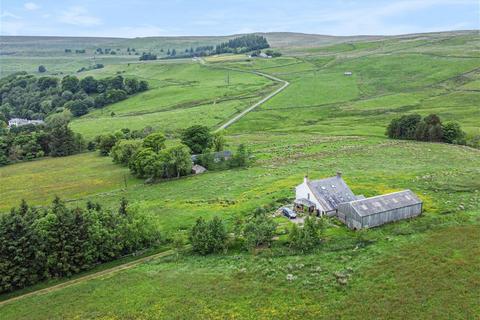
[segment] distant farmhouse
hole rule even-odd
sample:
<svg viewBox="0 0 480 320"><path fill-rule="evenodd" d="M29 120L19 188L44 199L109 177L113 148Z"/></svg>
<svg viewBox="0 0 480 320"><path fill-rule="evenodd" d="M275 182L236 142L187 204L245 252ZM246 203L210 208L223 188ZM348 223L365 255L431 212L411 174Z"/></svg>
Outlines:
<svg viewBox="0 0 480 320"><path fill-rule="evenodd" d="M326 215L331 216L336 216L351 229L360 229L378 226L386 223L417 216L422 212L422 202L411 190L406 190L389 194L366 198L362 195L355 196L341 176L340 172L334 177L311 181L305 176L304 182L296 187L296 199L294 203L297 210L307 210L315 213L320 216Z"/></svg>
<svg viewBox="0 0 480 320"><path fill-rule="evenodd" d="M218 162L226 160L230 160L232 157L232 152L228 150L224 150L226 151L214 152L213 155L214 162ZM191 155L191 158L192 162L196 163L201 155L202 154L198 154L196 155Z"/></svg>
<svg viewBox="0 0 480 320"><path fill-rule="evenodd" d="M344 75L347 76L351 76L354 74L350 71L346 71L345 73L344 71Z"/></svg>
<svg viewBox="0 0 480 320"><path fill-rule="evenodd" d="M18 126L17 127L31 124L36 125L44 124L44 121L40 120L31 120L19 118L13 118L8 121L8 127L10 128L14 126Z"/></svg>

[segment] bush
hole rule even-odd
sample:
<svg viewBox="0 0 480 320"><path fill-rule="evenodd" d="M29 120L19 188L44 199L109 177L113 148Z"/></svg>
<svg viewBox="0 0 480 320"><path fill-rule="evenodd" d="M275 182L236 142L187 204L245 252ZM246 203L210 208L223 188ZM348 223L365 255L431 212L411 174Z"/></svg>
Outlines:
<svg viewBox="0 0 480 320"><path fill-rule="evenodd" d="M126 166L128 166L130 162L133 158L135 154L140 148L143 143L139 140L126 140L122 139L122 140L117 141L113 148L112 148L110 153L112 157L114 162Z"/></svg>
<svg viewBox="0 0 480 320"><path fill-rule="evenodd" d="M455 144L465 144L466 142L466 134L461 128L459 124L455 122L449 122L443 126L443 137L445 142Z"/></svg>
<svg viewBox="0 0 480 320"><path fill-rule="evenodd" d="M199 254L204 255L221 252L226 248L227 239L227 235L225 227L221 219L215 216L211 221L207 222L200 217L197 220L195 224L190 231L189 238L193 251Z"/></svg>
<svg viewBox="0 0 480 320"><path fill-rule="evenodd" d="M315 249L320 245L321 241L321 237L323 233L325 226L324 218L318 219L314 217L307 217L304 222L303 228L299 228L296 224L293 224L291 229L289 233L289 241L290 247L301 252L307 252L311 251Z"/></svg>
<svg viewBox="0 0 480 320"><path fill-rule="evenodd" d="M266 214L260 214L255 217L248 222L244 227L243 231L243 235L245 239L245 244L248 249L252 249L261 246L270 246L273 240L277 225L272 218Z"/></svg>
<svg viewBox="0 0 480 320"><path fill-rule="evenodd" d="M115 145L117 141L117 137L115 135L111 134L107 134L105 135L100 136L96 139L98 139L97 148L98 146L101 155L104 156L108 156L111 150Z"/></svg>

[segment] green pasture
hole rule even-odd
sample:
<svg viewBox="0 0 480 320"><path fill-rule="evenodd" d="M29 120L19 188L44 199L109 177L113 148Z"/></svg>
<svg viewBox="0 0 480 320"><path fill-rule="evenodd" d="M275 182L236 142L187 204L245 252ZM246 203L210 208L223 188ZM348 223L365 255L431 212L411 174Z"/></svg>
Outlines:
<svg viewBox="0 0 480 320"><path fill-rule="evenodd" d="M269 60L230 55L206 58L206 65L191 60L109 64L103 69L83 73L100 77L120 74L150 81L151 90L74 120L70 127L88 138L123 128L138 129L148 126L173 135L194 123L214 128L278 87L269 79L243 71L257 71L272 74L291 82L286 89L227 129L228 150L234 151L241 142L250 148L257 161L249 168L213 172L150 184L133 178L125 168L113 164L110 158L89 153L63 158L51 158L0 167L0 211L4 212L24 199L36 205L46 204L57 194L74 207L91 199L115 210L121 197L128 198L130 205L151 214L166 238L189 229L198 217L220 216L230 229L235 215L246 216L260 206L272 211L294 199L294 189L307 173L311 179L333 176L339 170L354 193L370 196L411 188L424 202L423 216L361 232L353 232L331 219L325 232L325 240L317 252L299 256L284 246L290 221L277 217L280 227L273 248L247 252L234 245L224 254L201 257L186 253L143 264L132 269L42 295L29 297L0 307L2 319L354 319L475 319L480 317L478 294L480 253L480 150L456 145L389 140L384 136L385 128L392 118L415 112L424 116L435 112L445 121L457 121L469 135L480 134L480 111L478 39L471 32L454 32L357 41L313 48L309 46L285 48L288 54L299 54ZM348 285L338 285L335 277L337 273L348 274ZM294 280L288 282L286 274L293 274ZM353 71L353 76L345 76L344 71Z"/></svg>

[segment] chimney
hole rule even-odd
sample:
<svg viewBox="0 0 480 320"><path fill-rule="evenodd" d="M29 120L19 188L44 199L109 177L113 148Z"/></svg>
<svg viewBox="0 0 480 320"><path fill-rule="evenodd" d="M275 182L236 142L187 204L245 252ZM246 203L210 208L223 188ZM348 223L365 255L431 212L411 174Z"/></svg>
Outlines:
<svg viewBox="0 0 480 320"><path fill-rule="evenodd" d="M342 172L339 171L338 170L336 174L337 178L341 178L342 176Z"/></svg>
<svg viewBox="0 0 480 320"><path fill-rule="evenodd" d="M304 178L304 183L307 183L308 181L308 175L305 175Z"/></svg>

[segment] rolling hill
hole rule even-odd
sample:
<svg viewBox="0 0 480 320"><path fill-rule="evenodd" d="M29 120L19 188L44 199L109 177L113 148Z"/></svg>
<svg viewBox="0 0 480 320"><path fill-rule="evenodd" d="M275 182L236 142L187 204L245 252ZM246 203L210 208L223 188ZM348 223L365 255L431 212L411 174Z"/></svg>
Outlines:
<svg viewBox="0 0 480 320"><path fill-rule="evenodd" d="M410 188L425 202L422 217L355 233L333 220L329 221L321 246L311 254L293 253L286 244L290 222L278 216L278 239L272 248L247 252L233 244L226 253L200 257L186 250L181 254L154 260L114 274L82 282L70 287L0 305L0 312L5 319L123 318L314 319L389 318L474 319L480 317L478 298L480 251L480 151L471 147L438 143L392 140L385 137L385 128L391 119L410 113L437 114L445 121L457 121L467 133L469 139L480 135L480 43L477 30L387 37L336 37L283 33L265 34L272 45L285 54L280 58L254 59L241 55L208 56L203 63L189 60L137 62L129 56L115 58L103 69L81 73L100 77L118 74L146 79L151 83L151 90L74 120L70 127L88 138L127 127L134 129L149 126L168 134L170 144L177 140L179 131L193 124L203 124L213 129L277 88L277 84L252 72L267 73L288 81L290 85L282 92L248 114L225 131L229 150L245 143L253 152L256 162L248 168L218 171L152 184L133 178L128 171L93 152L57 159L49 158L0 168L2 212L24 199L36 205L45 205L56 195L64 197L72 207L93 200L113 209L124 196L135 208L151 214L166 240L187 232L198 217L221 217L231 232L236 216L244 217L261 207L271 213L294 197L293 190L307 172L311 178L327 177L340 170L354 193L369 196ZM0 57L6 70L19 70L23 65L17 62L37 52L34 46L41 42L37 59L54 59L68 45L73 47L73 39L4 39L13 55ZM132 47L148 50L162 47L214 43L219 37L186 37L173 39L163 38L76 40L77 45ZM338 274L348 274L348 284L340 285L336 279ZM0 296L4 300L22 292ZM73 66L59 65L65 72ZM49 286L49 281L32 289Z"/></svg>

